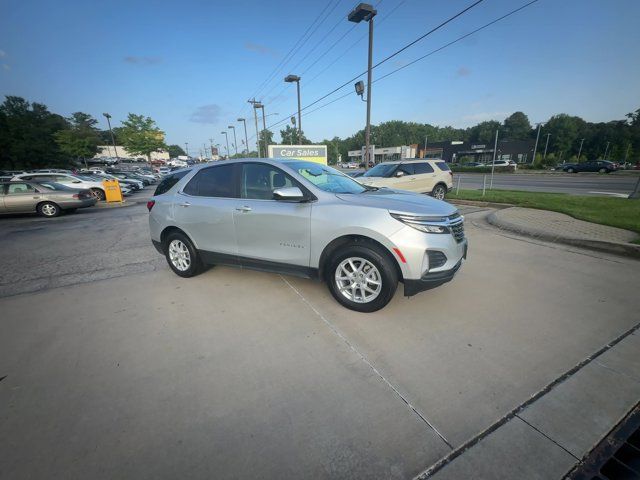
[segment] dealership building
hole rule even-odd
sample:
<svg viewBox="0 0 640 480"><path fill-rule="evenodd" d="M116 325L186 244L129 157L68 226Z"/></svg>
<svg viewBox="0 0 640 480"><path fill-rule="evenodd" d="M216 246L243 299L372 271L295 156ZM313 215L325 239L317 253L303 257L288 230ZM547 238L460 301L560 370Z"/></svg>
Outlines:
<svg viewBox="0 0 640 480"><path fill-rule="evenodd" d="M455 141L429 143L425 146L416 144L396 147L373 147L374 154L376 163L411 158L438 158L450 163L463 163L474 162L489 163L493 160L494 150L494 142L486 143ZM533 152L535 144L535 140L498 140L496 160L510 160L520 164L531 163L533 159ZM348 151L349 161L362 162L365 147L360 150Z"/></svg>

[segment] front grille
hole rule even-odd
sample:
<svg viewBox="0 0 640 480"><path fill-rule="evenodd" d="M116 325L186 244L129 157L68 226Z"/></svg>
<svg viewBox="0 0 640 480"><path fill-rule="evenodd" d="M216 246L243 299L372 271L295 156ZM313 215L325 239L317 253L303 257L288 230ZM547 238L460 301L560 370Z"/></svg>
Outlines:
<svg viewBox="0 0 640 480"><path fill-rule="evenodd" d="M445 254L439 251L428 250L427 252L429 263L429 270L443 266L447 262L447 258Z"/></svg>
<svg viewBox="0 0 640 480"><path fill-rule="evenodd" d="M464 231L464 226L462 221L458 222L460 223L451 224L450 227L453 236L457 243L460 243L464 240L465 236Z"/></svg>

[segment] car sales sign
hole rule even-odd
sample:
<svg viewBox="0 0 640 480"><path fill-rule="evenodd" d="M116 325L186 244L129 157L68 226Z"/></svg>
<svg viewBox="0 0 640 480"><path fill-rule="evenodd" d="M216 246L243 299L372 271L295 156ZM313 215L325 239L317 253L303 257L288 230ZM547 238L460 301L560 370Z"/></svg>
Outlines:
<svg viewBox="0 0 640 480"><path fill-rule="evenodd" d="M268 145L268 158L278 158L297 159L315 162L327 165L327 145Z"/></svg>

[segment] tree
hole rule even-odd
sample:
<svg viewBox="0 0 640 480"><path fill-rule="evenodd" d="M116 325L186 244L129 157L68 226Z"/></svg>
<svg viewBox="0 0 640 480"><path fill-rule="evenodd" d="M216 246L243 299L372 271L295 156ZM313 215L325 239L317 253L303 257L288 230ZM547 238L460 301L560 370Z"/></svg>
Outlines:
<svg viewBox="0 0 640 480"><path fill-rule="evenodd" d="M273 132L267 129L268 130L261 130L259 135L260 143L260 147L263 153L263 156L267 156L268 150L268 145L274 144L273 137L274 136Z"/></svg>
<svg viewBox="0 0 640 480"><path fill-rule="evenodd" d="M31 103L23 98L15 96L6 96L5 100L0 106L0 169L36 168L50 166L67 166L67 160L54 139L53 134L60 130L69 129L69 124L62 116L49 112L46 106L35 102Z"/></svg>
<svg viewBox="0 0 640 480"><path fill-rule="evenodd" d="M495 133L501 126L500 122L494 120L482 122L475 126L469 129L469 133L468 140L473 143L484 144L490 144L495 138Z"/></svg>
<svg viewBox="0 0 640 480"><path fill-rule="evenodd" d="M503 126L504 130L504 138L512 140L523 140L529 138L531 133L532 128L528 118L523 112L517 111L504 120Z"/></svg>
<svg viewBox="0 0 640 480"><path fill-rule="evenodd" d="M173 144L175 145L169 145L167 148L170 158L175 158L179 156L185 156L186 152L178 145Z"/></svg>
<svg viewBox="0 0 640 480"><path fill-rule="evenodd" d="M60 130L53 135L62 153L77 159L81 158L86 161L86 158L94 157L98 150L97 148L101 141L100 133L96 127L97 121L90 115L80 112L74 112L71 117L67 119L71 125L71 129Z"/></svg>
<svg viewBox="0 0 640 480"><path fill-rule="evenodd" d="M286 125L285 129L281 130L280 131L281 140L282 144L287 144L294 145L292 144L301 145L305 145L313 143L304 136L304 132L300 135L297 129L289 125Z"/></svg>
<svg viewBox="0 0 640 480"><path fill-rule="evenodd" d="M164 134L150 117L129 113L127 120L122 122L122 127L114 129L118 137L121 144L131 153L146 156L150 161L150 154L155 151L166 148L164 141Z"/></svg>

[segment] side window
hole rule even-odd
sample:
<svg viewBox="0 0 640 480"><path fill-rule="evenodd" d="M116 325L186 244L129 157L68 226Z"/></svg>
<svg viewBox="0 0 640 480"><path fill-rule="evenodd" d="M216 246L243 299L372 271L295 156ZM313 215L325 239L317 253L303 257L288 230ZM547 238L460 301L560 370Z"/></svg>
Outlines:
<svg viewBox="0 0 640 480"><path fill-rule="evenodd" d="M10 183L8 190L8 195L17 194L23 194L32 193L36 192L35 188L29 184L23 183Z"/></svg>
<svg viewBox="0 0 640 480"><path fill-rule="evenodd" d="M189 170L184 170L186 171L177 172L173 174L169 175L162 179L162 180L158 185L154 193L154 196L160 195L165 193L170 190L173 186L189 172Z"/></svg>
<svg viewBox="0 0 640 480"><path fill-rule="evenodd" d="M298 186L293 179L276 167L267 164L251 163L247 163L242 165L240 188L241 198L252 199L273 200L273 191L278 188Z"/></svg>
<svg viewBox="0 0 640 480"><path fill-rule="evenodd" d="M210 197L237 198L235 180L235 171L236 169L234 164L211 167L200 170L189 182L182 191L188 195Z"/></svg>
<svg viewBox="0 0 640 480"><path fill-rule="evenodd" d="M430 164L425 162L426 163L416 163L414 164L415 168L415 174L422 174L433 173L434 171L431 165Z"/></svg>
<svg viewBox="0 0 640 480"><path fill-rule="evenodd" d="M410 163L406 163L408 164L401 164L398 169L399 171L403 171L405 175L414 175L415 173L414 164Z"/></svg>
<svg viewBox="0 0 640 480"><path fill-rule="evenodd" d="M436 164L440 170L445 171L450 171L450 169L446 162L436 162Z"/></svg>

